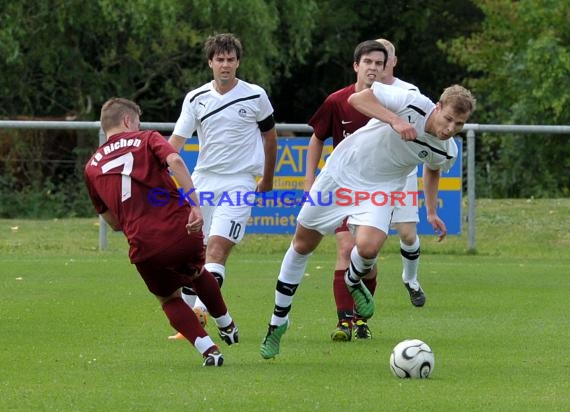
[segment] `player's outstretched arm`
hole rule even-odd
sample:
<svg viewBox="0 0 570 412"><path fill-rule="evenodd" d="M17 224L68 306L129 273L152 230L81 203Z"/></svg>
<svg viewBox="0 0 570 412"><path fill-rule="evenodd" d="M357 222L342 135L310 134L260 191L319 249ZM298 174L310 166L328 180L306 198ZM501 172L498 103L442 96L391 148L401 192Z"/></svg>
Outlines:
<svg viewBox="0 0 570 412"><path fill-rule="evenodd" d="M447 234L446 224L441 220L437 214L437 203L438 189L440 177L440 171L431 169L424 164L423 169L423 187L425 198L425 202L427 214L427 220L432 226L434 230L438 235L438 241L442 241Z"/></svg>
<svg viewBox="0 0 570 412"><path fill-rule="evenodd" d="M369 117L375 118L385 123L390 124L393 129L405 140L413 140L417 138L417 133L414 127L409 123L402 119L396 114L382 105L379 100L375 97L374 92L370 89L365 89L351 95L348 99L349 104L362 113Z"/></svg>

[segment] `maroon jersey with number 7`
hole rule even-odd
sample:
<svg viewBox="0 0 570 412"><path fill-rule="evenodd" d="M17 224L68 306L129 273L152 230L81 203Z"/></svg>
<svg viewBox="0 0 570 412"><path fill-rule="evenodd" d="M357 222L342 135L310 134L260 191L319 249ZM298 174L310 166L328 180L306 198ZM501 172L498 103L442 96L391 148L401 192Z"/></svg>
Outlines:
<svg viewBox="0 0 570 412"><path fill-rule="evenodd" d="M141 262L161 252L184 237L188 236L185 226L190 212L190 206L186 201L182 201L176 186L169 173L166 159L168 155L176 151L159 132L143 131L117 133L100 146L85 166L85 179L90 197L98 214L110 210L117 218L130 246L129 256L132 263ZM197 241L201 241L202 236L200 232L197 237Z"/></svg>

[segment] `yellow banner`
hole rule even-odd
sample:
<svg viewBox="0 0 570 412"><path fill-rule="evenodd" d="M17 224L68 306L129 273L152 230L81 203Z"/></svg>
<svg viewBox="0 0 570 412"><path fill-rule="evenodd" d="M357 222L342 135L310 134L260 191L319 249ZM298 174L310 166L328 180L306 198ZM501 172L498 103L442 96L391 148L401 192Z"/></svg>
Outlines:
<svg viewBox="0 0 570 412"><path fill-rule="evenodd" d="M439 190L444 191L462 191L462 183L460 177L440 177L439 186ZM423 191L423 178L418 178L418 190Z"/></svg>
<svg viewBox="0 0 570 412"><path fill-rule="evenodd" d="M302 176L274 176L274 190L303 190L304 182L305 178ZM439 190L444 191L461 191L462 189L461 178L457 177L441 177L439 183ZM418 178L418 190L423 190L423 178Z"/></svg>

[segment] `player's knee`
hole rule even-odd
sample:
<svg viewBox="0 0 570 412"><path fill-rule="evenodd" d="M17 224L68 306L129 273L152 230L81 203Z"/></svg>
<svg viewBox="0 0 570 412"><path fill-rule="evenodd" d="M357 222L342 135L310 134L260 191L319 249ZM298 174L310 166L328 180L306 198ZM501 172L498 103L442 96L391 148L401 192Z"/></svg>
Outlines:
<svg viewBox="0 0 570 412"><path fill-rule="evenodd" d="M299 225L293 238L292 243L293 249L298 253L304 255L311 253L316 249L322 239L322 235L318 232L314 230L305 228Z"/></svg>
<svg viewBox="0 0 570 412"><path fill-rule="evenodd" d="M234 244L226 239L219 237L214 238L210 238L208 244L206 248L206 261L210 262L214 262L224 264L232 250Z"/></svg>
<svg viewBox="0 0 570 412"><path fill-rule="evenodd" d="M298 254L305 255L312 253L316 247L316 246L306 239L294 239L292 243L293 248Z"/></svg>
<svg viewBox="0 0 570 412"><path fill-rule="evenodd" d="M416 226L415 224L409 224L399 224L398 229L399 237L403 243L410 246L414 244L416 240L417 235Z"/></svg>
<svg viewBox="0 0 570 412"><path fill-rule="evenodd" d="M364 241L357 244L357 251L359 255L363 258L367 259L371 259L376 258L379 252L380 246L375 242L368 241Z"/></svg>
<svg viewBox="0 0 570 412"><path fill-rule="evenodd" d="M164 304L173 300L181 297L181 288L179 288L171 294L167 296L160 296L155 294L155 296L161 305L165 305Z"/></svg>

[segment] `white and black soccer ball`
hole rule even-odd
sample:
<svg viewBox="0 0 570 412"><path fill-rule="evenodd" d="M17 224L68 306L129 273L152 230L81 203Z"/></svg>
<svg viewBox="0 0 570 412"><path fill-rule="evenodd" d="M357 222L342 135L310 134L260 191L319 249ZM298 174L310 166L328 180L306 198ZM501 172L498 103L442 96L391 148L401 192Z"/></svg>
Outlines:
<svg viewBox="0 0 570 412"><path fill-rule="evenodd" d="M434 354L430 347L424 342L418 339L403 340L395 346L390 356L390 367L392 372L396 377L403 378L428 378L434 369Z"/></svg>

